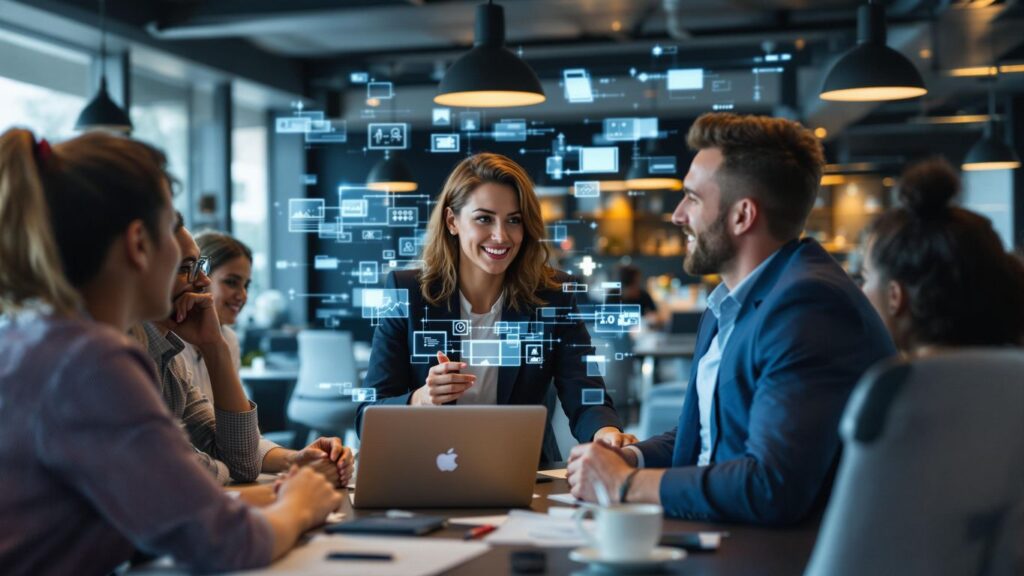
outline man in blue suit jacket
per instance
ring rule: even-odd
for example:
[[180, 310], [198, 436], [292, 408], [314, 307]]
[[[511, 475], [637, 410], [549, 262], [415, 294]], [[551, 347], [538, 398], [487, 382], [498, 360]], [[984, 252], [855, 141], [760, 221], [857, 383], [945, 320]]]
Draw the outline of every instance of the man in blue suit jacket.
[[621, 502], [659, 502], [670, 516], [693, 519], [782, 524], [799, 521], [825, 496], [839, 453], [838, 423], [849, 394], [863, 372], [874, 363], [896, 353], [890, 335], [869, 303], [840, 267], [813, 239], [798, 240], [815, 198], [824, 160], [819, 142], [804, 128], [788, 120], [707, 113], [696, 121], [687, 138], [691, 148], [699, 150], [685, 179], [685, 196], [672, 217], [689, 239], [684, 268], [692, 275], [719, 274], [723, 281], [708, 298], [709, 304], [700, 324], [695, 361], [677, 429], [621, 450], [594, 443], [576, 447], [569, 460], [569, 481], [576, 496], [593, 500], [595, 484], [601, 483]]

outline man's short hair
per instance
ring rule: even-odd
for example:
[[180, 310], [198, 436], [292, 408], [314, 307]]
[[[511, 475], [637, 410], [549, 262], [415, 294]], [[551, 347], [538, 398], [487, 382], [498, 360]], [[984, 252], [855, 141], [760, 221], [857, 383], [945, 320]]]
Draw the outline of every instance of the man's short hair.
[[823, 148], [817, 138], [799, 123], [783, 119], [760, 116], [743, 116], [727, 113], [708, 113], [699, 117], [692, 126], [687, 137], [688, 146], [695, 150], [719, 148], [725, 158], [716, 178], [722, 190], [722, 206], [727, 206], [741, 197], [750, 196], [757, 201], [772, 235], [781, 241], [799, 237], [815, 201], [824, 164]]

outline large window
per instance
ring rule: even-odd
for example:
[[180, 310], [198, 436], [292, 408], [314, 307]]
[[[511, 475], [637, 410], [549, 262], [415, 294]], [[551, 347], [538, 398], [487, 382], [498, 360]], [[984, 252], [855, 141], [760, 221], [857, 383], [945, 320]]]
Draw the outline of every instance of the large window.
[[89, 96], [89, 58], [86, 54], [60, 47], [44, 41], [0, 30], [0, 93], [0, 133], [12, 127], [27, 127], [39, 136], [56, 141], [66, 139], [74, 135], [74, 125]]
[[134, 128], [132, 136], [162, 150], [167, 155], [169, 171], [181, 182], [180, 193], [173, 198], [175, 207], [188, 217], [191, 213], [190, 208], [189, 181], [190, 177], [189, 160], [189, 88], [156, 77], [142, 69], [134, 66], [131, 77], [131, 106], [130, 115]]
[[268, 163], [266, 115], [263, 110], [244, 106], [236, 100], [234, 107], [232, 146], [233, 156], [231, 169], [232, 185], [232, 203], [230, 213], [234, 235], [253, 249], [253, 294], [269, 288], [270, 278], [269, 260], [268, 191]]

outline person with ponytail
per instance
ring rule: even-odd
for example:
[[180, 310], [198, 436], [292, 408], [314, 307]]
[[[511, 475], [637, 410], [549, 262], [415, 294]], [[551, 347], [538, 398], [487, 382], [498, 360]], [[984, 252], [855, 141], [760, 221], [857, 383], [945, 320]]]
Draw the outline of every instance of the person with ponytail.
[[882, 214], [867, 230], [864, 261], [861, 272], [864, 282], [862, 289], [887, 326], [897, 346], [904, 355], [913, 357], [938, 353], [944, 349], [968, 346], [1021, 346], [1024, 333], [1024, 265], [1006, 250], [988, 218], [949, 203], [960, 191], [960, 177], [947, 161], [937, 158], [915, 163], [905, 171], [899, 185], [900, 205]]
[[307, 468], [291, 470], [272, 505], [258, 510], [228, 496], [194, 459], [193, 451], [161, 400], [153, 364], [142, 349], [125, 334], [130, 325], [170, 315], [171, 287], [180, 256], [174, 236], [175, 220], [164, 154], [139, 142], [107, 134], [90, 133], [52, 147], [25, 130], [13, 129], [0, 136], [0, 487], [0, 566], [5, 574], [107, 574], [139, 552], [170, 556], [191, 571], [221, 571], [264, 566], [290, 549], [304, 531], [323, 522], [342, 500], [327, 481]]

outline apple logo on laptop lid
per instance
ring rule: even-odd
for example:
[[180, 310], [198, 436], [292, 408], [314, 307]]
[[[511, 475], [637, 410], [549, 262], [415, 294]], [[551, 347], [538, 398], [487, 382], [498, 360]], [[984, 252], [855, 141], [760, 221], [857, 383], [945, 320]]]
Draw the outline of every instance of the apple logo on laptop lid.
[[443, 472], [450, 472], [455, 471], [458, 466], [456, 459], [458, 455], [454, 450], [454, 448], [450, 448], [447, 452], [439, 454], [436, 459], [436, 464], [438, 469]]

